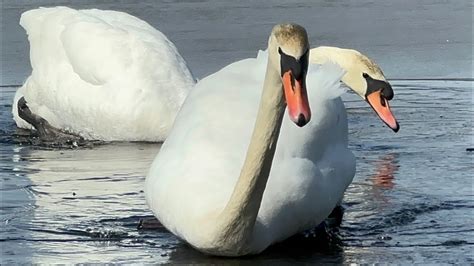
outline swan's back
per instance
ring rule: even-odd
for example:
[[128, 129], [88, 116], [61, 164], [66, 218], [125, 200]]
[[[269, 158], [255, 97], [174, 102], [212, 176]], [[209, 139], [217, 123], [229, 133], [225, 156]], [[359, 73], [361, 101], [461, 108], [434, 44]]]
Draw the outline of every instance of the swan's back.
[[[246, 59], [232, 64], [200, 81], [189, 95], [180, 111], [168, 138], [153, 163], [146, 180], [146, 194], [147, 202], [154, 213], [169, 230], [184, 239], [196, 239], [201, 229], [200, 222], [223, 210], [229, 199], [243, 164], [255, 122], [265, 75], [266, 57], [264, 52], [256, 59]], [[258, 216], [251, 249], [257, 252], [302, 230], [310, 228], [323, 220], [342, 197], [354, 174], [354, 157], [347, 147], [347, 124], [345, 109], [337, 93], [331, 95], [330, 91], [339, 90], [339, 81], [344, 72], [338, 67], [326, 65], [320, 70], [325, 73], [314, 75], [314, 71], [308, 74], [308, 91], [314, 90], [309, 96], [313, 111], [312, 121], [303, 128], [297, 128], [285, 115], [273, 164]]]
[[[174, 46], [164, 35], [142, 20], [122, 12], [97, 10], [76, 10], [65, 7], [36, 9], [23, 13], [20, 22], [27, 32], [30, 43], [30, 57], [33, 70], [31, 75], [17, 94], [16, 99], [23, 95], [32, 111], [42, 116], [54, 126], [71, 131], [90, 139], [159, 141], [165, 138], [178, 110], [194, 81], [184, 61]], [[16, 115], [16, 108], [12, 108], [18, 125], [26, 128], [27, 124]]]

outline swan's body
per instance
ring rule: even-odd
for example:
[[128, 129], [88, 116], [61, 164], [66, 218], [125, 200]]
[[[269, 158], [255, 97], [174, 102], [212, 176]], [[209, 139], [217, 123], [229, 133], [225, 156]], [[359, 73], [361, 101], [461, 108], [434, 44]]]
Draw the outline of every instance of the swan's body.
[[14, 99], [13, 114], [18, 127], [32, 128], [32, 126], [19, 117], [16, 105], [20, 98], [24, 97], [29, 107], [33, 113], [45, 119], [54, 127], [80, 136], [86, 139], [144, 141], [161, 141], [165, 139], [177, 113], [189, 90], [194, 84], [194, 80], [184, 61], [174, 46], [164, 35], [142, 20], [122, 12], [95, 10], [75, 10], [64, 7], [34, 9], [24, 13], [19, 23], [27, 32], [30, 43], [30, 56], [33, 71], [31, 75], [17, 92]]
[[[221, 255], [239, 255], [260, 252], [272, 244], [283, 240], [297, 233], [315, 226], [325, 219], [341, 199], [355, 172], [355, 158], [347, 146], [347, 120], [344, 106], [339, 96], [343, 91], [339, 86], [339, 81], [344, 73], [340, 68], [332, 64], [325, 64], [319, 69], [309, 71], [307, 78], [309, 100], [312, 112], [312, 120], [301, 129], [284, 116], [273, 162], [255, 222], [245, 243], [235, 248], [234, 253], [221, 249], [223, 241], [217, 241], [214, 226], [219, 213], [225, 212], [243, 178], [238, 174], [243, 172], [252, 148], [252, 130], [258, 123], [257, 115], [260, 101], [265, 101], [261, 88], [266, 83], [263, 78], [267, 61], [265, 53], [261, 53], [258, 58], [243, 60], [232, 64], [200, 81], [190, 93], [178, 115], [169, 137], [165, 142], [151, 168], [146, 181], [146, 195], [148, 204], [156, 216], [169, 230], [195, 247], [209, 253]], [[236, 222], [246, 224], [245, 214]], [[240, 234], [234, 233], [230, 238]]]

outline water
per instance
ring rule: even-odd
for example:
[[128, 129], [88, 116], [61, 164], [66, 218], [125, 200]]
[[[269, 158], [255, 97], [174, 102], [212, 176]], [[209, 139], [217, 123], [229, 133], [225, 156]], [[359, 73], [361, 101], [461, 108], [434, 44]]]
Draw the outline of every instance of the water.
[[263, 263], [351, 263], [391, 262], [396, 263], [474, 263], [474, 242], [473, 153], [465, 150], [474, 146], [473, 118], [472, 43], [472, 3], [468, 1], [376, 1], [327, 1], [319, 3], [274, 1], [265, 3], [241, 2], [230, 3], [205, 1], [132, 3], [128, 1], [75, 2], [70, 6], [121, 10], [134, 14], [160, 29], [173, 40], [197, 77], [202, 77], [237, 59], [255, 55], [256, 50], [263, 47], [271, 25], [279, 21], [295, 21], [306, 25], [313, 43], [357, 48], [377, 60], [392, 83], [397, 96], [391, 105], [402, 127], [399, 133], [393, 133], [381, 123], [369, 107], [351, 94], [344, 95], [349, 115], [350, 145], [357, 158], [357, 174], [345, 197], [346, 212], [339, 232], [325, 243], [321, 239], [305, 238], [275, 247], [258, 256], [238, 259], [227, 259], [205, 256], [193, 250], [165, 230], [137, 230], [138, 220], [152, 216], [145, 203], [143, 189], [147, 169], [160, 148], [160, 144], [132, 143], [92, 144], [86, 147], [45, 147], [16, 130], [10, 114], [12, 98], [17, 87], [29, 74], [28, 46], [24, 32], [17, 24], [20, 12], [41, 5], [65, 5], [67, 1], [2, 1], [2, 63], [0, 111], [0, 183], [1, 263], [106, 262], [143, 262], [256, 264]]

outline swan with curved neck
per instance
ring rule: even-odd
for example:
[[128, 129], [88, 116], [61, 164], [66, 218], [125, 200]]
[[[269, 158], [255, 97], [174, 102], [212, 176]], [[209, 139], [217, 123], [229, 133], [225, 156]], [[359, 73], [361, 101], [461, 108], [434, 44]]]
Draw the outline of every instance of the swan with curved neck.
[[310, 63], [317, 64], [323, 64], [329, 62], [333, 62], [337, 64], [347, 72], [340, 80], [344, 83], [361, 97], [368, 102], [383, 122], [395, 132], [399, 131], [399, 125], [397, 121], [390, 110], [389, 101], [393, 98], [394, 94], [392, 87], [387, 81], [380, 67], [372, 60], [363, 54], [353, 49], [344, 49], [336, 47], [321, 46], [316, 48], [311, 49], [310, 56]]
[[[255, 124], [246, 155], [237, 180], [228, 200], [223, 208], [207, 214], [196, 232], [190, 224], [173, 230], [173, 223], [167, 224], [167, 217], [161, 219], [164, 225], [179, 235], [196, 248], [210, 254], [231, 256], [242, 255], [254, 252], [251, 248], [252, 236], [260, 206], [271, 168], [279, 135], [285, 108], [288, 103], [288, 114], [291, 120], [300, 127], [309, 122], [311, 114], [306, 93], [305, 81], [308, 64], [308, 52], [309, 46], [306, 32], [303, 27], [293, 24], [283, 24], [273, 27], [268, 43], [269, 54], [261, 98]], [[150, 171], [147, 181], [160, 181], [160, 176], [154, 177], [155, 173], [160, 171], [159, 161], [161, 157], [166, 157], [167, 142], [165, 142]], [[152, 198], [156, 192], [147, 191], [148, 203], [152, 206], [158, 203]], [[155, 213], [159, 218], [161, 213], [159, 209]], [[235, 118], [229, 116], [230, 121]], [[192, 101], [192, 97], [186, 101]], [[174, 137], [172, 132], [170, 138]]]

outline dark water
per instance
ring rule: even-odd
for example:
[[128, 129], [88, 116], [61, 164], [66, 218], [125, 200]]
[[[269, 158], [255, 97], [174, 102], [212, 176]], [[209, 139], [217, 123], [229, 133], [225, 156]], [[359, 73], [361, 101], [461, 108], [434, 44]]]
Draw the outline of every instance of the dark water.
[[[96, 7], [127, 11], [146, 20], [169, 36], [176, 44], [197, 76], [202, 77], [239, 58], [254, 56], [256, 50], [263, 47], [271, 24], [290, 20], [300, 22], [308, 28], [312, 42], [357, 48], [375, 58], [391, 81], [397, 95], [392, 106], [401, 126], [400, 133], [393, 133], [381, 123], [368, 106], [350, 94], [344, 96], [349, 113], [350, 145], [357, 157], [357, 174], [345, 197], [346, 212], [339, 232], [325, 243], [319, 238], [305, 238], [275, 247], [258, 256], [239, 259], [224, 259], [205, 256], [191, 249], [163, 229], [151, 230], [137, 230], [138, 220], [151, 215], [146, 206], [143, 191], [145, 173], [161, 145], [138, 143], [112, 143], [76, 148], [72, 147], [54, 148], [39, 145], [16, 130], [9, 111], [16, 86], [3, 86], [0, 90], [0, 221], [2, 228], [0, 233], [1, 263], [114, 262], [228, 263], [233, 264], [317, 262], [362, 263], [386, 262], [391, 263], [474, 263], [474, 201], [473, 192], [474, 154], [465, 150], [474, 146], [473, 122], [472, 39], [472, 3], [468, 1], [381, 1], [324, 1], [317, 4], [302, 2], [269, 2], [265, 5], [248, 2], [229, 3], [204, 1], [172, 2], [143, 2], [139, 4], [111, 1], [74, 1], [74, 7]], [[24, 32], [16, 25], [21, 11], [40, 5], [28, 0], [2, 3], [2, 85], [19, 84], [29, 73], [28, 48]], [[46, 5], [68, 4], [66, 1], [41, 1]]]

